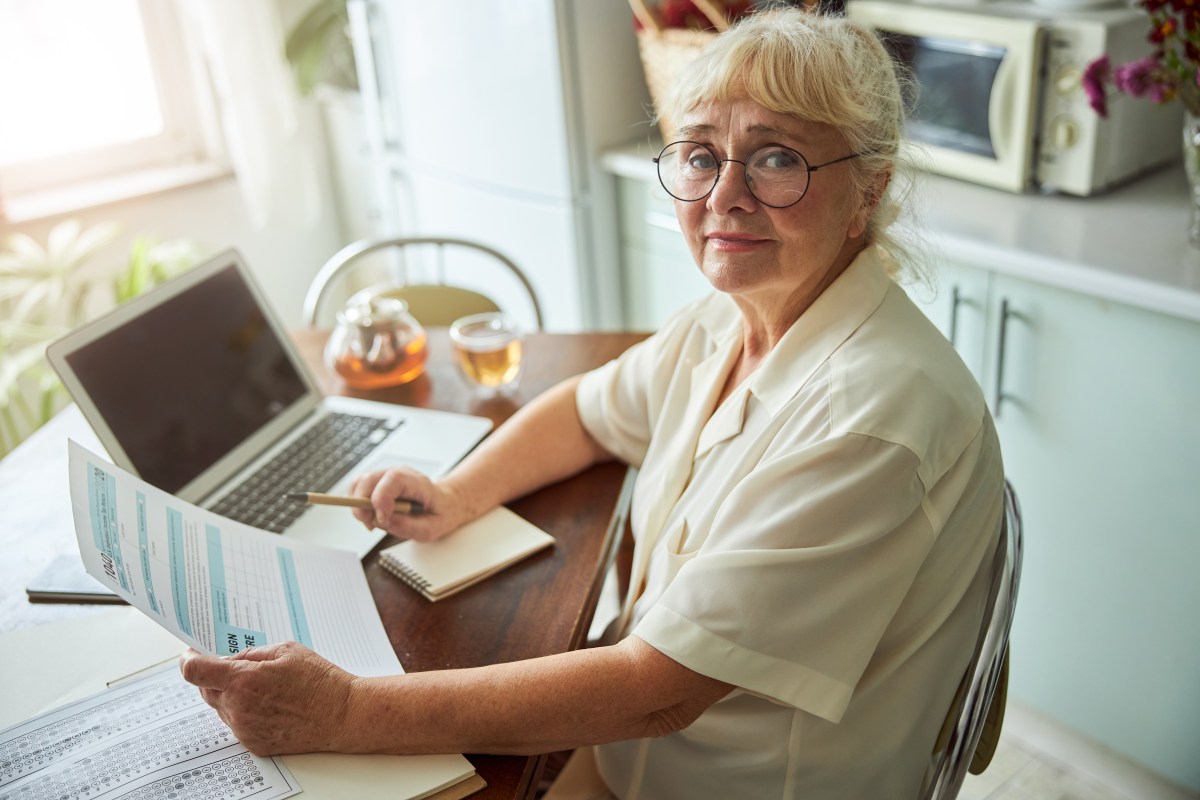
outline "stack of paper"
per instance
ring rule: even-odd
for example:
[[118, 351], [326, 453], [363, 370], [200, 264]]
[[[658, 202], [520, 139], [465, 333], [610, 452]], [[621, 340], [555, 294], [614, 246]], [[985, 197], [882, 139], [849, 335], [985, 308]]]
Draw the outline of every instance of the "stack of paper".
[[[205, 653], [227, 655], [249, 647], [290, 640], [302, 642], [338, 665], [358, 675], [375, 676], [402, 672], [375, 608], [360, 564], [354, 554], [305, 544], [244, 526], [179, 500], [70, 443], [71, 492], [81, 556], [90, 574], [183, 642]], [[189, 684], [183, 682], [174, 663], [168, 666], [0, 731], [1, 796], [18, 795], [134, 797], [152, 796], [203, 797], [213, 800], [248, 796], [282, 798], [303, 790], [308, 797], [460, 798], [484, 786], [469, 762], [460, 755], [410, 757], [311, 754], [264, 760], [246, 751]], [[58, 639], [53, 625], [21, 633], [22, 640], [44, 633], [44, 637], [24, 646], [17, 686], [55, 681]], [[127, 666], [142, 640], [130, 636], [117, 663]], [[85, 651], [89, 673], [106, 671], [105, 660]], [[56, 688], [61, 696], [74, 688], [67, 683]], [[152, 648], [156, 661], [162, 658], [161, 643]]]

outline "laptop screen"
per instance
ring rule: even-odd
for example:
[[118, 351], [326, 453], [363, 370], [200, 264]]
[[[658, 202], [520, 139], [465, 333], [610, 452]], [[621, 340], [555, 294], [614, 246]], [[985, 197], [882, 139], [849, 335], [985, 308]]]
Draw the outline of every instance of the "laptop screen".
[[231, 265], [65, 357], [141, 478], [166, 491], [176, 492], [304, 395], [307, 389], [236, 266]]

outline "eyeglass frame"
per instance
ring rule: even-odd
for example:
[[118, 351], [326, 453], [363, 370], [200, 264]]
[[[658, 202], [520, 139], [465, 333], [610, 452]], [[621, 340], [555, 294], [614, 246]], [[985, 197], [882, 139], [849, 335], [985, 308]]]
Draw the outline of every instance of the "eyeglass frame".
[[[862, 156], [860, 151], [817, 165], [811, 165], [804, 154], [793, 148], [782, 145], [768, 145], [755, 149], [747, 160], [729, 159], [721, 159], [710, 145], [689, 140], [679, 140], [666, 145], [656, 157], [652, 158], [660, 184], [671, 197], [682, 202], [698, 202], [709, 197], [716, 188], [723, 174], [722, 165], [726, 163], [740, 163], [743, 167], [743, 174], [747, 189], [757, 202], [767, 207], [778, 209], [788, 208], [800, 202], [807, 194], [812, 179], [807, 180], [804, 189], [796, 199], [785, 205], [774, 205], [764, 201], [755, 193], [750, 181], [748, 162], [758, 152], [772, 148], [784, 149], [796, 154], [806, 166], [806, 176], [824, 168]], [[683, 144], [690, 144], [702, 147], [712, 154], [717, 163], [717, 173], [711, 187], [699, 197], [691, 199], [680, 198], [668, 188], [663, 178], [661, 157], [671, 148]]]

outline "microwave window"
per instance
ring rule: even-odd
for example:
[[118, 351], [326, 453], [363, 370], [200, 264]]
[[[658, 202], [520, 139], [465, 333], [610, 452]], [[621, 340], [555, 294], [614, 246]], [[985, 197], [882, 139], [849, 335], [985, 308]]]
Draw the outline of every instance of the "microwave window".
[[915, 141], [993, 158], [996, 154], [990, 134], [989, 113], [990, 98], [1005, 51], [999, 47], [981, 43], [888, 33], [885, 40], [894, 57], [907, 71], [915, 86], [907, 93], [908, 109], [907, 135]]

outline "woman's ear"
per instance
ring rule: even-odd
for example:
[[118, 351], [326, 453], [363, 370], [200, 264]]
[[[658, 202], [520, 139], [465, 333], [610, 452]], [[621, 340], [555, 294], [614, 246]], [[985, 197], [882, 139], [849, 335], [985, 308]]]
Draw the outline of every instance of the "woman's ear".
[[849, 227], [848, 233], [851, 239], [862, 237], [871, 218], [882, 199], [890, 182], [892, 174], [890, 169], [878, 174], [867, 186], [863, 194], [860, 205], [856, 211]]

